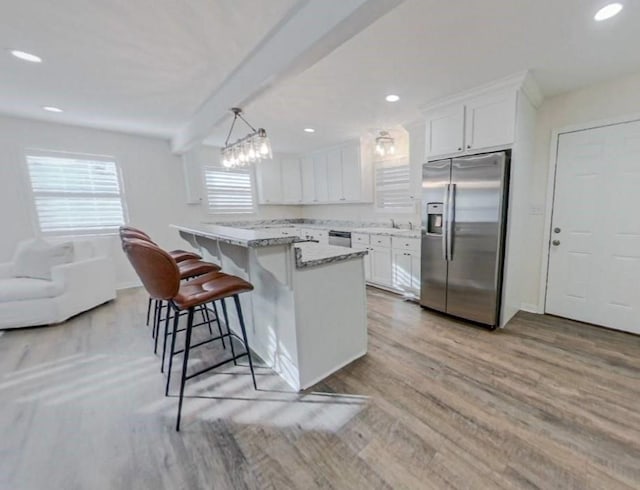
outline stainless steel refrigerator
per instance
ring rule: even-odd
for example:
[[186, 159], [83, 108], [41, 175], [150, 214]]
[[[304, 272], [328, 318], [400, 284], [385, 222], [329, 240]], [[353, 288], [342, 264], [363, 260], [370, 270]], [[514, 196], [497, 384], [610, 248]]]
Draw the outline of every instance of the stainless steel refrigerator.
[[421, 305], [433, 309], [493, 327], [499, 324], [509, 173], [510, 153], [506, 151], [430, 162], [423, 165], [422, 201], [422, 218]]

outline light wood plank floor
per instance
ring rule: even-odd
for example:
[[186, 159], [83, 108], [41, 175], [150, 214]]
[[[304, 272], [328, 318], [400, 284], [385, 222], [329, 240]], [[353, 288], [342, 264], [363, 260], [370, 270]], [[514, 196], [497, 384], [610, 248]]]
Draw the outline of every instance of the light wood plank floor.
[[[266, 367], [259, 370], [260, 392], [253, 391], [246, 366], [230, 367], [195, 380], [187, 387], [182, 433], [173, 431], [177, 399], [164, 397], [158, 358], [152, 354], [149, 330], [143, 326], [146, 298], [142, 290], [123, 291], [116, 301], [55, 327], [9, 331], [0, 337], [0, 489], [241, 489], [513, 488], [640, 489], [640, 338], [560, 319], [521, 313], [505, 331], [487, 332], [426, 311], [391, 294], [369, 290], [369, 354], [303, 394], [292, 393]], [[223, 355], [220, 345], [202, 350], [194, 365]]]

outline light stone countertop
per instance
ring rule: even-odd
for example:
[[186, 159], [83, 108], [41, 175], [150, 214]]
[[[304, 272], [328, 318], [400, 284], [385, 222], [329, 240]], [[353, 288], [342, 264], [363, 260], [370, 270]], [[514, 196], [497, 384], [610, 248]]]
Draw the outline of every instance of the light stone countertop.
[[293, 243], [301, 239], [295, 236], [283, 236], [278, 232], [274, 232], [275, 229], [250, 229], [227, 226], [208, 224], [198, 224], [189, 226], [172, 224], [171, 227], [184, 232], [215, 239], [221, 242], [251, 248], [263, 247]]
[[348, 260], [365, 256], [368, 252], [365, 250], [358, 250], [344, 247], [328, 245], [323, 245], [312, 242], [303, 242], [295, 244], [295, 254], [296, 268], [300, 269]]

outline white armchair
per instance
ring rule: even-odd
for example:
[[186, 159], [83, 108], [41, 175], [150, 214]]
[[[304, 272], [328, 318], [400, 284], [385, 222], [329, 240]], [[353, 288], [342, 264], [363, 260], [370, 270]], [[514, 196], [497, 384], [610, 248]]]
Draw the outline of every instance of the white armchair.
[[13, 263], [0, 263], [0, 329], [19, 328], [60, 323], [71, 317], [115, 298], [115, 276], [113, 261], [106, 257], [95, 257], [92, 244], [87, 241], [74, 242], [74, 258], [72, 262], [51, 267], [51, 280], [38, 279], [22, 277], [13, 277]]

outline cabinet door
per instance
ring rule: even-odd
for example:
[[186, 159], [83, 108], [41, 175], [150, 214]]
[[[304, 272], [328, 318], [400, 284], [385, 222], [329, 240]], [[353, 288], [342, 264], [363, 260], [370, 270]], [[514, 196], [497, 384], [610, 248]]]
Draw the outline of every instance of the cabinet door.
[[327, 152], [327, 182], [328, 200], [331, 202], [336, 202], [344, 200], [343, 194], [342, 171], [342, 157], [340, 149], [335, 149]]
[[283, 199], [282, 192], [281, 170], [280, 161], [276, 159], [262, 161], [257, 164], [259, 181], [259, 192], [260, 202], [265, 204], [276, 203], [281, 203]]
[[402, 291], [410, 291], [412, 288], [412, 259], [411, 254], [404, 250], [393, 250], [392, 275], [393, 283], [393, 287]]
[[411, 282], [410, 287], [411, 291], [418, 295], [420, 294], [421, 284], [421, 257], [419, 252], [410, 252], [409, 256], [411, 260]]
[[328, 202], [328, 190], [327, 167], [327, 154], [313, 154], [314, 178], [314, 183], [315, 195], [314, 202]]
[[466, 102], [465, 150], [473, 150], [510, 144], [514, 142], [516, 110], [516, 94], [512, 91], [496, 94], [483, 95]]
[[301, 161], [296, 158], [286, 158], [281, 161], [282, 185], [283, 202], [287, 203], [298, 204], [302, 202], [302, 191], [301, 168]]
[[463, 104], [459, 104], [451, 107], [435, 111], [428, 116], [426, 122], [426, 153], [430, 157], [461, 152], [463, 151], [464, 125], [465, 108]]
[[348, 201], [360, 201], [363, 199], [362, 192], [362, 170], [360, 155], [360, 146], [355, 144], [347, 146], [342, 149], [342, 188], [343, 192], [342, 199]]
[[364, 264], [365, 280], [367, 282], [371, 281], [371, 256], [370, 247], [367, 245], [357, 243], [355, 244], [352, 243], [352, 248], [358, 250], [366, 250], [370, 252], [363, 257]]
[[371, 281], [383, 285], [392, 286], [392, 263], [391, 248], [373, 246], [370, 247], [371, 263]]
[[314, 169], [314, 160], [310, 157], [304, 157], [301, 162], [302, 198], [303, 203], [313, 203], [316, 199]]

